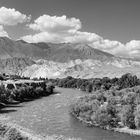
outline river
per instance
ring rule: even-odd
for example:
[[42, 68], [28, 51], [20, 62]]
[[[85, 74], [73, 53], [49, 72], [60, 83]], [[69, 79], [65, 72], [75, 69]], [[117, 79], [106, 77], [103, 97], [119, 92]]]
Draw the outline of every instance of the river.
[[81, 140], [133, 140], [139, 140], [140, 136], [131, 136], [129, 135], [116, 132], [104, 130], [96, 127], [91, 128], [84, 125], [77, 120], [72, 116], [69, 113], [69, 107], [72, 102], [81, 96], [82, 96], [86, 93], [84, 93], [78, 90], [71, 89], [59, 88], [58, 87], [54, 90], [58, 93], [48, 96], [49, 97], [44, 97], [33, 101], [27, 102], [22, 103], [18, 105], [9, 107], [4, 110], [7, 110], [3, 114], [9, 117], [10, 121], [11, 121], [20, 125], [33, 131], [37, 134], [39, 134], [43, 136], [48, 135], [63, 135], [66, 137], [70, 137], [81, 138]]

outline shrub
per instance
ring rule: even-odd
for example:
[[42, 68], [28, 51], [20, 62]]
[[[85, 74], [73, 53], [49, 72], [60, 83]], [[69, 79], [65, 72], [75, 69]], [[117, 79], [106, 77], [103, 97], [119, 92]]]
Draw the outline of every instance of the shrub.
[[118, 113], [116, 109], [116, 106], [109, 104], [105, 104], [103, 105], [98, 109], [96, 113], [95, 118], [96, 123], [100, 125], [102, 127], [116, 127], [118, 126], [119, 118], [117, 113]]
[[86, 120], [90, 121], [94, 121], [93, 119], [96, 111], [97, 111], [100, 105], [99, 101], [95, 99], [96, 100], [90, 100], [90, 98], [80, 98], [78, 102], [72, 105], [71, 106], [71, 113], [79, 117], [81, 117], [85, 119]]
[[49, 92], [47, 93], [52, 94], [55, 87], [54, 86], [52, 83], [49, 83], [46, 88], [46, 92]]
[[15, 88], [16, 87], [12, 84], [7, 84], [7, 88], [10, 89], [10, 90]]
[[135, 123], [134, 108], [133, 109], [132, 105], [124, 105], [122, 109], [120, 114], [121, 118], [121, 123], [122, 121], [123, 125], [128, 127], [132, 129], [135, 129], [136, 128]]
[[106, 105], [102, 106], [96, 111], [95, 118], [94, 118], [96, 123], [101, 127], [105, 127], [108, 126], [111, 119], [111, 116], [109, 115], [108, 114], [106, 106], [104, 106]]
[[43, 96], [43, 88], [39, 87], [35, 87], [37, 88], [34, 90], [36, 95], [39, 96]]
[[140, 106], [139, 104], [136, 108], [135, 115], [135, 124], [138, 129], [140, 129]]
[[5, 85], [1, 85], [0, 88], [0, 102], [5, 103], [7, 103], [9, 101], [10, 97], [10, 91], [3, 86]]
[[88, 93], [92, 92], [93, 88], [93, 85], [91, 83], [87, 85], [86, 88], [86, 92], [90, 92]]
[[129, 92], [125, 94], [122, 99], [122, 104], [128, 105], [131, 104], [129, 105], [134, 105], [135, 103], [136, 95], [137, 94], [133, 92]]
[[24, 137], [21, 133], [22, 132], [20, 132], [15, 128], [12, 128], [8, 129], [8, 130], [5, 135], [5, 136], [7, 140], [28, 140], [28, 137]]

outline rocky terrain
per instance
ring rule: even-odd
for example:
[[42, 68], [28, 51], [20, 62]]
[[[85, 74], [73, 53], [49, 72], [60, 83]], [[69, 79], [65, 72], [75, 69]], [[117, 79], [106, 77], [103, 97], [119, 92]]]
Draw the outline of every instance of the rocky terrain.
[[0, 70], [1, 74], [4, 73], [8, 74], [12, 74], [21, 75], [23, 71], [27, 66], [30, 66], [36, 63], [32, 60], [28, 58], [24, 58], [20, 57], [22, 58], [12, 57], [14, 58], [0, 59]]
[[15, 41], [5, 37], [1, 37], [0, 40], [0, 58], [3, 59], [17, 57], [26, 57], [34, 59], [42, 59], [54, 61], [59, 62], [67, 62], [71, 60], [79, 59], [83, 60], [88, 59], [93, 59], [105, 61], [106, 60], [111, 60], [113, 57], [113, 55], [101, 51], [93, 48], [87, 45], [88, 44], [84, 44], [76, 43], [78, 44], [66, 43], [55, 44], [51, 43], [28, 43], [22, 40]]
[[41, 78], [39, 77], [47, 78], [45, 77], [51, 78], [71, 76], [76, 77], [82, 78], [101, 77], [110, 76], [108, 77], [120, 76], [126, 72], [130, 72], [134, 73], [138, 76], [140, 76], [140, 61], [131, 60], [117, 57], [110, 54], [97, 49], [93, 48], [86, 44], [76, 43], [77, 44], [67, 43], [56, 44], [50, 43], [42, 43], [44, 42], [36, 43], [28, 43], [22, 40], [14, 41], [10, 39], [5, 37], [0, 37], [0, 72], [2, 73], [15, 74], [33, 78]]
[[118, 77], [128, 72], [136, 74], [138, 76], [140, 76], [139, 70], [140, 68], [140, 62], [131, 61], [125, 60], [116, 60], [108, 62], [102, 62], [98, 60], [90, 60], [92, 59], [83, 60], [83, 61], [79, 59], [75, 60], [72, 60], [66, 63], [63, 63], [45, 60], [38, 60], [36, 63], [31, 66], [26, 67], [26, 68], [22, 74], [22, 75], [26, 77], [28, 76], [32, 78], [36, 77], [37, 78], [43, 77], [54, 78], [58, 78], [56, 77], [62, 78], [68, 76], [72, 76], [78, 78], [82, 78], [101, 77], [107, 77], [105, 76], [112, 77]]

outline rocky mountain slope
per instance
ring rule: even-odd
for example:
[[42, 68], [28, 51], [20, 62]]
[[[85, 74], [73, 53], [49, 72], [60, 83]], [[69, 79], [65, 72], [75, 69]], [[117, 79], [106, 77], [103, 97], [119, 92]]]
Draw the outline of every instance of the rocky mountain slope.
[[130, 72], [134, 74], [137, 74], [137, 76], [140, 76], [140, 71], [139, 73], [140, 67], [140, 62], [131, 61], [125, 60], [115, 59], [114, 61], [102, 62], [99, 60], [95, 60], [91, 59], [83, 60], [83, 61], [79, 59], [75, 60], [72, 60], [68, 62], [63, 63], [45, 60], [39, 60], [35, 62], [37, 63], [33, 65], [26, 68], [22, 74], [22, 76], [33, 78], [38, 78], [42, 77], [42, 78], [46, 77], [51, 78], [58, 78], [56, 77], [62, 78], [68, 76], [72, 76], [78, 78], [83, 78], [102, 77], [115, 77], [115, 76], [119, 77], [123, 74]]
[[27, 66], [31, 66], [31, 65], [35, 64], [35, 62], [28, 58], [19, 58], [13, 57], [15, 58], [0, 59], [0, 73], [4, 73], [11, 74], [21, 75], [23, 71]]
[[139, 75], [140, 65], [139, 61], [130, 60], [117, 57], [110, 54], [91, 47], [89, 45], [80, 43], [75, 44], [67, 43], [56, 44], [50, 43], [28, 43], [22, 40], [14, 41], [10, 39], [5, 37], [0, 37], [0, 72], [3, 72], [12, 74], [16, 74], [32, 78], [37, 77], [37, 78], [42, 77], [47, 77], [52, 78], [70, 76], [78, 77], [82, 78], [101, 77], [108, 76], [110, 77], [119, 76], [127, 72], [132, 72]]
[[80, 44], [63, 43], [59, 44], [47, 43], [28, 43], [22, 40], [14, 41], [10, 39], [5, 37], [1, 37], [0, 40], [0, 58], [5, 59], [3, 58], [22, 57], [28, 57], [34, 59], [44, 59], [59, 62], [67, 62], [71, 60], [80, 59], [84, 60], [87, 59], [92, 59], [101, 60], [103, 61], [112, 59], [113, 55], [101, 51], [93, 48], [89, 46], [86, 44]]

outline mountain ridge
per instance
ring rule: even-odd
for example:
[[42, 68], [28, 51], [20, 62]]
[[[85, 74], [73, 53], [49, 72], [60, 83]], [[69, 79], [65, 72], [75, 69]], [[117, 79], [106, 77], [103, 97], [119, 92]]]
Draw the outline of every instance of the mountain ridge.
[[10, 39], [6, 37], [1, 37], [0, 40], [0, 56], [1, 60], [3, 58], [20, 57], [27, 57], [35, 59], [40, 59], [42, 58], [47, 60], [51, 60], [59, 62], [65, 62], [71, 60], [80, 59], [84, 60], [85, 59], [98, 59], [107, 60], [112, 59], [110, 58], [114, 56], [110, 54], [99, 50], [91, 47], [89, 45], [80, 43], [74, 43], [76, 44], [70, 43], [62, 43], [58, 44], [52, 43], [46, 43], [42, 42], [38, 43], [28, 43], [22, 40], [15, 41]]
[[136, 61], [129, 59], [118, 57], [103, 51], [93, 48], [87, 44], [81, 43], [62, 43], [58, 44], [52, 43], [46, 43], [42, 42], [36, 43], [28, 43], [22, 40], [15, 41], [5, 37], [0, 37], [0, 72], [3, 72], [11, 74], [16, 74], [32, 78], [36, 77], [37, 78], [44, 77], [42, 78], [51, 77], [61, 77], [70, 76], [84, 78], [99, 77], [108, 76], [106, 75], [113, 76], [117, 76], [126, 72], [126, 71], [131, 72], [135, 69], [134, 71], [139, 74], [140, 61]]

